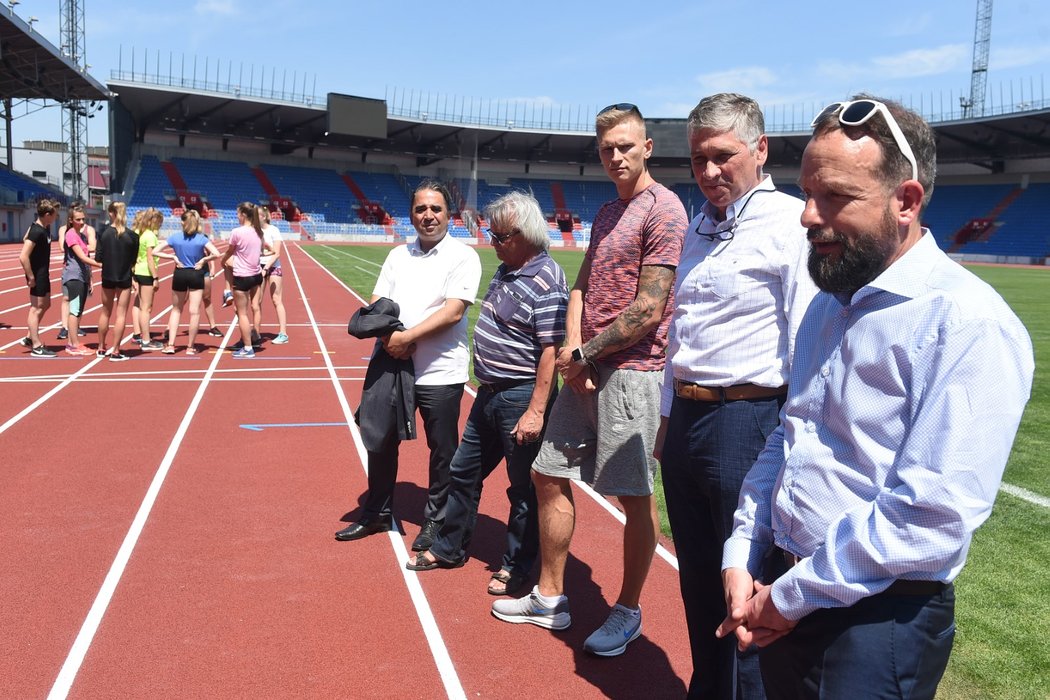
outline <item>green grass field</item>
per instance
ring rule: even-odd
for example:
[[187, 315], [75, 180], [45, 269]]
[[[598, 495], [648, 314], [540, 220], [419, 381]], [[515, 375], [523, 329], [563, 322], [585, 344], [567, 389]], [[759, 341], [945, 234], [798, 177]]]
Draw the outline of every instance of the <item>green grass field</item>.
[[[947, 700], [1050, 698], [1050, 586], [1046, 578], [1050, 557], [1050, 509], [1001, 492], [989, 521], [975, 535], [966, 567], [957, 581], [957, 633], [953, 655], [937, 697]], [[1003, 481], [1050, 499], [1050, 478], [1045, 467], [1050, 444], [1050, 270], [975, 266], [969, 268], [999, 291], [1028, 328], [1035, 348], [1036, 368], [1034, 387]], [[367, 300], [389, 247], [340, 244], [307, 246], [306, 251]], [[582, 251], [552, 250], [552, 256], [563, 266], [571, 285], [582, 259]], [[483, 266], [481, 295], [499, 263], [491, 247], [478, 247]], [[664, 532], [668, 533], [661, 488], [658, 492]], [[478, 305], [470, 308], [470, 329], [477, 319]]]

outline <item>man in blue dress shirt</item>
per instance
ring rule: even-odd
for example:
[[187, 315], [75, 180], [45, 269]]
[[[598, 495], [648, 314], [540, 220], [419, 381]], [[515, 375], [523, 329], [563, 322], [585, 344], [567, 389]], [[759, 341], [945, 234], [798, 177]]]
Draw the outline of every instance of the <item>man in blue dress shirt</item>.
[[808, 268], [820, 290], [799, 328], [783, 418], [743, 484], [733, 532], [724, 547], [723, 574], [728, 613], [717, 635], [735, 634], [741, 647], [757, 643], [767, 695], [772, 698], [863, 697], [933, 698], [949, 657], [954, 633], [954, 581], [964, 564], [973, 531], [989, 516], [1031, 386], [1034, 364], [1031, 342], [1023, 325], [993, 289], [948, 258], [919, 221], [934, 186], [936, 153], [933, 131], [919, 116], [894, 103], [862, 96], [830, 105], [813, 120], [814, 134], [803, 156], [800, 185], [808, 200], [802, 218], [811, 246]]

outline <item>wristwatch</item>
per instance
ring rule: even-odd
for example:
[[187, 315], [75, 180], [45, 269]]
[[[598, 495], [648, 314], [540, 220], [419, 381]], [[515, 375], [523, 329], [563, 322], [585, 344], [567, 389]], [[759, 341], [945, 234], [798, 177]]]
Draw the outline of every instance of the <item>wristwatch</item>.
[[573, 362], [579, 365], [587, 364], [587, 359], [583, 352], [582, 346], [578, 346], [572, 351], [571, 356]]

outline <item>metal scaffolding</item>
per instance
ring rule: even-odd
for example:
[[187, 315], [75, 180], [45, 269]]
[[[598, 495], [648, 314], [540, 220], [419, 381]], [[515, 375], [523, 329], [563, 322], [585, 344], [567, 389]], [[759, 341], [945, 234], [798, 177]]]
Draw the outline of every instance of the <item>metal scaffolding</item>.
[[[63, 159], [63, 190], [74, 200], [88, 201], [87, 132], [87, 122], [89, 115], [89, 104], [83, 100], [70, 99], [62, 105], [62, 137], [66, 147]], [[85, 0], [59, 0], [60, 34], [60, 51], [74, 66], [83, 71], [87, 70], [86, 59]]]

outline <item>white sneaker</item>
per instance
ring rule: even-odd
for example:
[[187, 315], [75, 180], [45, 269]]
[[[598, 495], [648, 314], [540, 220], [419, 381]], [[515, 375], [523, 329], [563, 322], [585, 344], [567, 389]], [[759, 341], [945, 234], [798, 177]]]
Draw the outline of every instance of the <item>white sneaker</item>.
[[637, 613], [616, 603], [604, 624], [584, 641], [584, 650], [590, 653], [601, 656], [616, 656], [624, 653], [628, 644], [640, 636], [641, 630], [641, 615], [640, 608]]
[[499, 619], [511, 623], [528, 623], [552, 630], [562, 630], [568, 628], [571, 622], [568, 599], [562, 595], [559, 601], [553, 608], [545, 606], [539, 599], [538, 586], [534, 586], [529, 595], [518, 599], [498, 600], [492, 604], [492, 614]]

